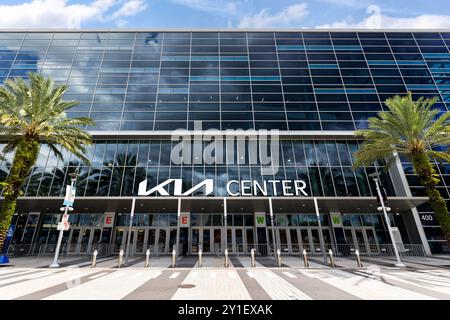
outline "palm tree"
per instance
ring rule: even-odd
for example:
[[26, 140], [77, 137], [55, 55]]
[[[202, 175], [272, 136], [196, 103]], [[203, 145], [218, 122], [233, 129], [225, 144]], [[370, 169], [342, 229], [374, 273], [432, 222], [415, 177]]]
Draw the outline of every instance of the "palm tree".
[[448, 121], [450, 117], [450, 112], [446, 112], [439, 116], [440, 110], [433, 107], [436, 102], [436, 98], [428, 99], [421, 98], [415, 102], [410, 93], [403, 97], [397, 96], [387, 99], [385, 103], [389, 112], [380, 112], [376, 118], [369, 118], [368, 129], [357, 131], [356, 136], [364, 138], [361, 148], [355, 153], [356, 161], [354, 167], [369, 165], [377, 160], [388, 159], [388, 165], [393, 159], [394, 154], [402, 155], [412, 163], [415, 173], [424, 187], [437, 221], [440, 225], [447, 242], [450, 240], [450, 216], [444, 199], [435, 186], [440, 182], [432, 161], [450, 161], [450, 154], [441, 149], [450, 145], [450, 125]]
[[13, 215], [15, 211], [17, 198], [23, 194], [22, 187], [26, 178], [37, 159], [41, 144], [47, 144], [56, 156], [62, 159], [62, 154], [59, 150], [60, 146], [74, 154], [84, 161], [89, 161], [84, 157], [85, 150], [84, 146], [92, 143], [91, 136], [81, 128], [95, 123], [89, 118], [67, 118], [66, 111], [79, 103], [75, 101], [63, 101], [63, 95], [68, 90], [67, 86], [56, 86], [53, 80], [45, 78], [35, 73], [28, 73], [29, 84], [23, 78], [8, 79], [0, 89], [0, 138], [8, 143], [3, 149], [4, 154], [15, 151], [9, 176], [2, 182], [4, 199], [1, 204], [0, 213], [0, 245], [2, 246]]

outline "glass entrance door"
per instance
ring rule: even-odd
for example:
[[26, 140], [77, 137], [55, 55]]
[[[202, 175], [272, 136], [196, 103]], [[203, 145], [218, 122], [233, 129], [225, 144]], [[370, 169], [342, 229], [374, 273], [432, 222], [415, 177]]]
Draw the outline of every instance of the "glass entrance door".
[[212, 252], [218, 254], [222, 252], [222, 229], [214, 228], [216, 229], [212, 229], [213, 237], [213, 245]]
[[144, 245], [145, 241], [145, 236], [146, 230], [144, 228], [140, 228], [136, 230], [135, 234], [134, 244], [135, 244], [133, 252], [138, 253], [138, 254], [145, 253], [146, 249]]
[[368, 253], [366, 252], [375, 253], [379, 252], [379, 248], [376, 236], [375, 230], [370, 227], [358, 227], [356, 228], [346, 228], [344, 231], [347, 242], [350, 246], [350, 250], [353, 251], [357, 249], [362, 253]]
[[288, 252], [290, 251], [289, 244], [290, 243], [288, 239], [288, 230], [285, 228], [276, 228], [276, 232], [277, 242], [276, 244], [279, 249], [280, 247], [281, 252]]
[[90, 253], [96, 248], [97, 248], [100, 241], [101, 235], [101, 229], [97, 228], [75, 228], [71, 229], [68, 240], [68, 253], [75, 254], [83, 254]]
[[72, 229], [69, 237], [68, 244], [68, 252], [71, 253], [76, 253], [77, 251], [79, 237], [80, 233], [80, 229]]
[[190, 243], [191, 241], [190, 248], [190, 253], [199, 253], [197, 252], [201, 249], [200, 234], [200, 229], [196, 228], [192, 228], [191, 231], [191, 238]]
[[218, 228], [203, 228], [191, 228], [190, 249], [190, 253], [193, 254], [198, 253], [198, 249], [202, 249], [202, 252], [206, 254], [211, 253], [218, 253], [222, 252], [222, 229]]

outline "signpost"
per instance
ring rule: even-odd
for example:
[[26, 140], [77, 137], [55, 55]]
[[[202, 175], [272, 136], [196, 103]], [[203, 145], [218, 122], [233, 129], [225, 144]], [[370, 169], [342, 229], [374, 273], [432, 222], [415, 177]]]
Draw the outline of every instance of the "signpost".
[[394, 266], [401, 267], [407, 267], [402, 262], [398, 251], [396, 239], [394, 238], [393, 227], [391, 227], [390, 220], [387, 214], [387, 212], [391, 210], [390, 207], [385, 206], [384, 198], [388, 198], [387, 197], [383, 197], [379, 183], [379, 176], [378, 172], [376, 172], [369, 175], [374, 180], [377, 192], [377, 195], [379, 203], [381, 207], [378, 208], [378, 210], [383, 212], [385, 220], [390, 237], [393, 247], [394, 252], [397, 260], [397, 262]]
[[69, 174], [71, 178], [71, 184], [66, 186], [66, 195], [63, 203], [63, 207], [59, 209], [64, 212], [61, 222], [58, 223], [57, 230], [59, 230], [59, 233], [54, 259], [51, 265], [48, 266], [51, 268], [57, 268], [61, 266], [58, 263], [58, 259], [59, 253], [64, 231], [67, 231], [70, 227], [68, 211], [73, 211], [73, 206], [75, 198], [76, 191], [75, 184], [77, 173], [73, 173]]

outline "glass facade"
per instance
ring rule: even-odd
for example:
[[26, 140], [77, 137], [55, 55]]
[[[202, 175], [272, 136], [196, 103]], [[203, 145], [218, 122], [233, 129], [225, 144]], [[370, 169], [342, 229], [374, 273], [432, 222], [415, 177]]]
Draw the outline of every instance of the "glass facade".
[[387, 97], [412, 91], [415, 96], [438, 96], [438, 106], [445, 111], [450, 100], [450, 85], [448, 76], [450, 69], [450, 33], [404, 32], [165, 32], [62, 33], [0, 33], [0, 83], [9, 77], [23, 76], [32, 70], [53, 77], [57, 82], [71, 85], [65, 98], [80, 100], [80, 105], [69, 112], [71, 116], [90, 116], [97, 121], [96, 130], [170, 130], [178, 128], [193, 129], [193, 121], [202, 119], [205, 128], [228, 129], [228, 128], [298, 130], [352, 130], [366, 127], [368, 118], [384, 108], [382, 103]]
[[[254, 180], [259, 181], [275, 179], [280, 180], [303, 180], [307, 183], [306, 193], [311, 196], [336, 196], [340, 197], [357, 196], [376, 196], [373, 181], [367, 176], [376, 171], [382, 171], [379, 166], [366, 167], [355, 170], [352, 167], [354, 159], [353, 154], [359, 147], [359, 141], [331, 140], [282, 140], [280, 148], [280, 167], [273, 175], [261, 175], [261, 163], [249, 164], [248, 148], [239, 156], [245, 159], [244, 163], [232, 165], [185, 164], [177, 165], [172, 162], [170, 155], [175, 142], [163, 140], [128, 140], [124, 141], [97, 141], [87, 150], [87, 156], [91, 161], [91, 167], [82, 164], [72, 155], [66, 154], [65, 161], [57, 160], [46, 145], [41, 148], [38, 160], [24, 188], [24, 196], [64, 196], [66, 182], [70, 182], [68, 174], [78, 169], [80, 174], [77, 180], [77, 196], [126, 196], [137, 195], [139, 183], [148, 178], [152, 185], [160, 184], [168, 179], [183, 179], [184, 189], [188, 189], [206, 179], [214, 179], [215, 190], [212, 195], [226, 196], [226, 182], [233, 180]], [[0, 164], [0, 172], [5, 178], [8, 174], [11, 156]], [[390, 196], [395, 194], [387, 175], [385, 185]], [[277, 185], [277, 193], [282, 194], [281, 185]], [[274, 194], [272, 185], [269, 185], [270, 194]], [[202, 190], [198, 190], [193, 196], [201, 195]]]
[[[412, 92], [413, 97], [438, 97], [437, 108], [446, 112], [450, 103], [450, 32], [364, 32], [348, 31], [250, 32], [240, 31], [218, 32], [211, 31], [183, 32], [143, 31], [137, 32], [0, 32], [0, 84], [9, 78], [26, 77], [28, 72], [37, 72], [51, 77], [59, 84], [70, 85], [64, 99], [76, 99], [81, 103], [68, 112], [69, 117], [90, 116], [96, 121], [96, 127], [87, 129], [101, 134], [113, 133], [114, 138], [98, 138], [94, 135], [95, 143], [86, 151], [92, 166], [83, 165], [75, 156], [63, 151], [65, 161], [57, 160], [45, 145], [41, 149], [38, 160], [23, 189], [25, 197], [62, 197], [69, 174], [79, 167], [80, 175], [77, 181], [77, 196], [115, 197], [136, 195], [139, 182], [148, 178], [154, 186], [170, 178], [183, 180], [184, 188], [192, 187], [205, 179], [214, 179], [215, 187], [212, 196], [225, 196], [227, 180], [303, 180], [307, 182], [307, 193], [313, 196], [344, 197], [373, 197], [376, 191], [368, 174], [382, 170], [382, 163], [353, 171], [353, 153], [358, 150], [360, 142], [351, 137], [354, 130], [367, 127], [367, 119], [385, 108], [383, 103], [387, 98]], [[194, 129], [194, 121], [202, 121], [202, 129], [277, 129], [291, 134], [280, 142], [280, 169], [272, 175], [261, 176], [261, 163], [214, 164], [175, 164], [169, 159], [174, 142], [156, 135], [178, 129]], [[443, 238], [428, 204], [418, 207], [420, 219], [432, 249], [439, 251]], [[450, 205], [450, 165], [443, 163], [435, 165], [442, 180], [438, 188]], [[401, 160], [413, 196], [424, 196], [424, 192], [409, 163]], [[56, 225], [57, 219], [45, 216], [47, 220], [32, 221], [25, 217], [18, 221], [49, 233], [44, 236], [55, 238], [49, 226]], [[0, 162], [0, 180], [7, 178], [12, 156], [6, 154], [6, 159]], [[389, 196], [396, 195], [388, 175], [383, 178]], [[338, 132], [348, 132], [344, 139], [320, 137]], [[382, 227], [373, 220], [371, 225], [380, 237]], [[316, 134], [309, 138], [301, 138], [299, 131]], [[36, 239], [40, 234], [31, 233], [24, 238]], [[144, 225], [151, 226], [147, 216]], [[148, 138], [140, 137], [144, 130]], [[122, 226], [120, 218], [115, 225]]]

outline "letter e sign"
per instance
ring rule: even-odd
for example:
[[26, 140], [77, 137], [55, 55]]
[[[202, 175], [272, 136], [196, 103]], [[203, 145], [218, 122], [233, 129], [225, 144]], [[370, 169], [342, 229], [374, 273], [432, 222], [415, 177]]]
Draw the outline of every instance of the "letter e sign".
[[180, 213], [180, 227], [189, 227], [190, 223], [190, 216], [189, 212], [183, 212], [185, 213]]

